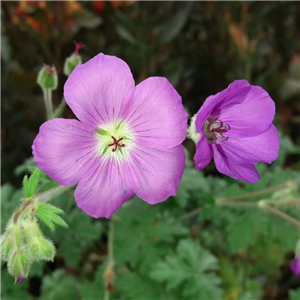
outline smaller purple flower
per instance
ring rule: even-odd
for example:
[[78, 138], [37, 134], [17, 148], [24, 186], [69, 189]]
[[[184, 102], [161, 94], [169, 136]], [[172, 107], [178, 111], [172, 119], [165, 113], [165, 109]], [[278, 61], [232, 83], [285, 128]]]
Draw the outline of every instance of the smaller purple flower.
[[300, 278], [300, 255], [299, 253], [298, 257], [297, 257], [291, 262], [290, 267], [290, 268], [295, 275]]
[[252, 86], [245, 80], [236, 80], [224, 90], [214, 95], [207, 98], [202, 106], [192, 120], [188, 135], [196, 144], [196, 152], [194, 158], [196, 169], [204, 169], [209, 163], [213, 157], [218, 171], [235, 179], [239, 179], [249, 183], [253, 183], [259, 181], [259, 175], [254, 165], [255, 163], [260, 162], [271, 163], [277, 158], [279, 149], [279, 136], [275, 127], [272, 123], [275, 112], [275, 104], [267, 92], [258, 86]]
[[16, 283], [19, 284], [24, 280], [24, 277], [22, 273], [18, 278], [17, 277]]

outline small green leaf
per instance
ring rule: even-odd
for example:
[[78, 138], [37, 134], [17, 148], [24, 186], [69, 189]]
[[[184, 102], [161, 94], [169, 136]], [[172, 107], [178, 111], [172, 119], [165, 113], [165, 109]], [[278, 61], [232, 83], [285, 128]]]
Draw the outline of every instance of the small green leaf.
[[63, 227], [68, 228], [68, 224], [57, 214], [63, 214], [64, 212], [60, 209], [52, 205], [45, 203], [40, 203], [37, 207], [35, 212], [37, 217], [43, 222], [53, 231], [55, 230], [55, 226], [54, 223]]
[[29, 198], [33, 197], [39, 181], [40, 173], [41, 171], [37, 168], [36, 168], [33, 173], [30, 177], [29, 180], [27, 175], [24, 176], [23, 181], [23, 185], [25, 197]]
[[295, 290], [289, 290], [289, 300], [299, 300], [300, 298], [300, 288], [299, 288]]

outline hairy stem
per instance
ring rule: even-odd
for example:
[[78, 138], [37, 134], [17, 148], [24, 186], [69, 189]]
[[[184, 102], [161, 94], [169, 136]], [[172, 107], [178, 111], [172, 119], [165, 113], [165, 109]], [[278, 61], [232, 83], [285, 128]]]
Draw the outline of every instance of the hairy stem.
[[71, 188], [71, 187], [60, 186], [46, 191], [37, 195], [35, 199], [39, 202], [41, 203], [45, 203], [52, 199], [53, 198], [63, 193]]
[[287, 188], [290, 186], [290, 182], [288, 182], [286, 183], [268, 188], [258, 191], [248, 193], [238, 196], [231, 197], [220, 199], [218, 201], [219, 205], [221, 203], [239, 200], [250, 198], [263, 195], [266, 194], [273, 193], [273, 192]]
[[46, 109], [47, 119], [47, 120], [51, 120], [53, 117], [53, 112], [52, 95], [52, 91], [51, 89], [43, 88], [44, 100]]
[[27, 207], [34, 202], [31, 198], [30, 200], [28, 200], [21, 205], [21, 206], [16, 212], [13, 217], [13, 223], [16, 224], [18, 220], [18, 219], [24, 210], [26, 210]]
[[300, 221], [297, 220], [278, 209], [268, 205], [263, 205], [262, 207], [267, 210], [271, 212], [275, 215], [281, 217], [286, 220], [295, 225], [299, 228], [300, 228]]

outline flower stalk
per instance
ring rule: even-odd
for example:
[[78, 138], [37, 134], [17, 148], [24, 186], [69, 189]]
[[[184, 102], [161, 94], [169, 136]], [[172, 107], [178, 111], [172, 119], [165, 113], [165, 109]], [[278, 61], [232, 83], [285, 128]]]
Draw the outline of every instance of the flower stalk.
[[53, 118], [53, 112], [52, 95], [52, 90], [48, 88], [43, 88], [44, 100], [46, 109], [47, 119], [48, 120], [54, 119]]
[[109, 228], [108, 239], [108, 264], [104, 274], [105, 289], [104, 300], [109, 300], [110, 292], [111, 294], [114, 290], [114, 286], [115, 274], [113, 270], [114, 264], [113, 252], [114, 234], [114, 222], [115, 222], [114, 218], [110, 218]]

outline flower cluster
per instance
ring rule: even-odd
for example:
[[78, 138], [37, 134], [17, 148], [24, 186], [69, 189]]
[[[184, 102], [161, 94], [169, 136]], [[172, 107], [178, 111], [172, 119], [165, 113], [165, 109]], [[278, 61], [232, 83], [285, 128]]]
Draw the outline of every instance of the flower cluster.
[[[99, 54], [84, 64], [76, 66], [66, 82], [64, 89], [64, 96], [68, 105], [79, 120], [61, 119], [54, 119], [43, 124], [33, 144], [33, 154], [37, 166], [54, 180], [63, 185], [68, 186], [78, 184], [74, 195], [79, 207], [93, 217], [108, 217], [134, 195], [139, 197], [150, 204], [155, 204], [165, 200], [176, 193], [184, 169], [185, 159], [184, 149], [182, 145], [187, 133], [187, 116], [180, 96], [166, 78], [152, 76], [135, 86], [132, 74], [126, 63], [117, 57]], [[260, 179], [253, 163], [260, 162], [270, 163], [277, 157], [279, 145], [278, 132], [272, 124], [275, 111], [274, 102], [262, 88], [250, 85], [245, 79], [233, 82], [226, 90], [208, 98], [192, 120], [188, 135], [197, 145], [195, 159], [196, 169], [203, 169], [214, 158], [218, 170], [223, 174], [252, 183]]]
[[34, 211], [37, 205], [34, 201], [29, 200], [23, 203], [23, 206], [26, 207], [26, 211], [20, 216], [17, 211], [11, 220], [10, 220], [2, 237], [1, 244], [1, 259], [7, 262], [8, 271], [15, 279], [15, 283], [21, 283], [28, 275], [33, 262], [43, 260], [50, 261], [54, 260], [55, 250], [54, 244], [50, 240], [46, 239], [41, 231], [36, 218], [32, 215], [32, 211]]

